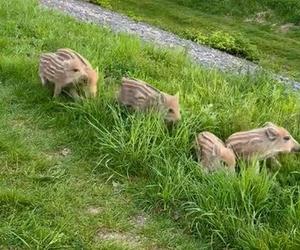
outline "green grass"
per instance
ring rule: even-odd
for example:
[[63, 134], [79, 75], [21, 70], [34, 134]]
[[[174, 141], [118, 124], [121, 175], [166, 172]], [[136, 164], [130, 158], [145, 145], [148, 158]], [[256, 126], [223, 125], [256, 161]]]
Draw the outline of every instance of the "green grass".
[[[95, 51], [98, 56], [91, 61], [101, 64], [101, 56], [111, 42], [121, 44], [125, 37], [116, 37], [104, 30], [99, 31], [96, 27], [76, 23], [71, 19], [52, 13], [40, 10], [34, 1], [24, 1], [1, 2], [0, 7], [2, 25], [0, 31], [1, 37], [0, 90], [0, 110], [1, 114], [0, 125], [0, 249], [60, 249], [64, 248], [79, 249], [124, 249], [127, 240], [115, 241], [102, 241], [99, 232], [113, 232], [128, 239], [128, 249], [134, 249], [131, 235], [137, 235], [142, 239], [139, 248], [150, 249], [156, 247], [186, 249], [198, 248], [200, 243], [193, 239], [169, 218], [157, 213], [145, 212], [147, 219], [145, 227], [134, 222], [136, 216], [144, 214], [132, 195], [123, 191], [129, 183], [122, 184], [120, 188], [114, 186], [112, 181], [95, 171], [98, 159], [98, 153], [93, 153], [95, 142], [93, 129], [80, 117], [66, 110], [63, 104], [68, 105], [66, 98], [57, 103], [51, 99], [48, 91], [42, 88], [37, 74], [38, 56], [43, 51], [50, 51], [61, 47], [68, 46], [79, 49], [83, 40], [77, 35], [80, 29], [88, 42], [94, 33], [102, 45], [98, 47], [87, 42], [86, 52], [90, 59]], [[112, 53], [117, 53], [118, 45], [109, 48], [102, 64], [110, 57]], [[71, 149], [71, 153], [64, 157], [60, 152], [65, 148]], [[60, 35], [62, 30], [68, 31], [68, 39]], [[92, 214], [91, 209], [98, 209], [100, 213]]]
[[[0, 83], [0, 130], [0, 248], [31, 249], [69, 248], [74, 249], [125, 249], [126, 238], [129, 242], [127, 248], [162, 249], [299, 249], [300, 243], [299, 155], [291, 155], [279, 158], [284, 167], [277, 169], [263, 169], [260, 174], [255, 174], [255, 166], [242, 167], [238, 175], [228, 175], [222, 172], [209, 175], [203, 174], [197, 164], [191, 147], [195, 134], [207, 129], [224, 139], [234, 132], [259, 126], [269, 120], [287, 128], [296, 139], [300, 140], [300, 110], [299, 95], [270, 80], [268, 76], [240, 77], [204, 70], [188, 61], [182, 52], [159, 50], [132, 37], [115, 34], [95, 26], [77, 22], [71, 18], [40, 9], [33, 0], [14, 0], [0, 3], [1, 38]], [[63, 97], [56, 101], [52, 100], [50, 93], [42, 87], [38, 75], [38, 58], [41, 52], [55, 50], [61, 47], [71, 47], [86, 56], [101, 74], [99, 82], [99, 96], [94, 100], [75, 103]], [[147, 115], [128, 112], [116, 104], [115, 92], [123, 75], [129, 75], [149, 82], [164, 91], [173, 94], [179, 90], [183, 120], [176, 126], [167, 130], [158, 114]], [[133, 222], [136, 215], [141, 215], [143, 210], [148, 218], [145, 227]], [[110, 234], [120, 236], [121, 241], [103, 241]], [[60, 153], [65, 147], [71, 150], [65, 157]], [[136, 247], [136, 235], [140, 237], [140, 246]], [[96, 209], [100, 210], [98, 214], [91, 213]]]
[[[206, 1], [202, 0], [198, 1], [192, 0], [188, 1], [176, 0], [142, 0], [138, 1], [130, 0], [89, 0], [92, 2], [99, 4], [104, 7], [123, 13], [138, 21], [144, 21], [175, 33], [183, 37], [194, 40], [245, 58], [256, 61], [265, 68], [270, 69], [276, 72], [300, 79], [299, 69], [300, 67], [300, 29], [299, 24], [300, 18], [299, 5], [299, 1], [295, 0], [285, 1], [287, 0], [266, 0], [244, 1], [237, 0], [221, 1]], [[290, 22], [296, 25], [287, 32], [280, 32], [280, 26]], [[260, 18], [263, 22], [255, 21], [256, 15], [265, 12], [265, 18]]]
[[[181, 5], [199, 9], [203, 11], [209, 12], [213, 14], [219, 14], [235, 16], [240, 16], [250, 15], [256, 12], [263, 11], [273, 11], [276, 15], [277, 21], [286, 22], [292, 22], [296, 24], [300, 21], [300, 10], [299, 12], [300, 5], [299, 1], [295, 0], [245, 0], [247, 1], [239, 0], [212, 0], [208, 2], [204, 0], [172, 0]], [[274, 18], [276, 17], [271, 15], [269, 18]]]

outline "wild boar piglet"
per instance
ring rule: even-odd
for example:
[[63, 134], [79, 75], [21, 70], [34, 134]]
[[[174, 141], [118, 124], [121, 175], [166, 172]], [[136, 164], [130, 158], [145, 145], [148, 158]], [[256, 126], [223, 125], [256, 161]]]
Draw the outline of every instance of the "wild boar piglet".
[[228, 148], [226, 148], [224, 143], [218, 137], [213, 134], [206, 131], [201, 133], [196, 136], [195, 148], [199, 164], [200, 163], [208, 172], [214, 171], [220, 169], [224, 167], [231, 172], [235, 172], [235, 166], [236, 162], [235, 160], [235, 156], [232, 150]]
[[237, 157], [246, 160], [256, 159], [257, 160], [262, 160], [275, 157], [277, 154], [281, 153], [300, 152], [300, 146], [298, 142], [293, 138], [287, 130], [274, 124], [268, 121], [263, 127], [247, 131], [235, 133], [229, 137], [226, 141], [227, 147], [232, 149], [235, 153]]
[[122, 84], [119, 91], [118, 96], [118, 102], [123, 105], [138, 111], [148, 111], [149, 109], [153, 109], [163, 113], [166, 122], [174, 123], [181, 119], [179, 100], [178, 94], [173, 96], [166, 93], [162, 92], [148, 84], [144, 82], [139, 80], [126, 78], [122, 78]]
[[61, 93], [62, 89], [68, 87], [70, 90], [70, 94], [75, 98], [79, 97], [75, 87], [81, 86], [85, 90], [87, 95], [94, 97], [96, 96], [97, 90], [98, 73], [94, 70], [89, 62], [83, 57], [79, 53], [67, 48], [62, 49], [58, 49], [55, 53], [46, 53], [42, 54], [40, 58], [39, 71], [39, 75], [44, 86], [50, 82], [54, 84], [54, 92], [53, 96], [56, 97]]

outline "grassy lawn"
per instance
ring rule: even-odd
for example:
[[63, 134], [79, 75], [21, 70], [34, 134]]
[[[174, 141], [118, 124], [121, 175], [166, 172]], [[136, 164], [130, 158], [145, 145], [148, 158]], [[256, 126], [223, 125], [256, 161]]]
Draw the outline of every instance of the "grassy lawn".
[[[123, 13], [139, 21], [144, 21], [175, 33], [183, 37], [204, 43], [209, 45], [249, 59], [258, 59], [259, 64], [266, 68], [271, 69], [276, 72], [300, 79], [300, 26], [299, 1], [295, 0], [286, 1], [264, 0], [245, 1], [235, 0], [223, 1], [215, 0], [211, 1], [199, 0], [200, 1], [192, 0], [187, 1], [177, 0], [142, 0], [138, 1], [132, 0], [89, 0], [92, 2], [97, 3], [104, 7]], [[284, 28], [284, 24], [293, 24], [288, 30]]]
[[[0, 102], [0, 242], [0, 249], [60, 249], [64, 248], [77, 249], [138, 249], [170, 248], [191, 249], [199, 247], [199, 242], [187, 235], [183, 229], [166, 216], [157, 213], [143, 212], [138, 202], [129, 192], [123, 193], [128, 183], [123, 184], [103, 176], [103, 169], [98, 171], [98, 152], [94, 153], [95, 143], [93, 131], [80, 116], [66, 110], [67, 100], [62, 99], [59, 103], [51, 100], [49, 93], [41, 87], [37, 74], [38, 56], [42, 51], [49, 51], [59, 47], [68, 46], [79, 49], [83, 40], [78, 35], [78, 30], [82, 30], [82, 34], [87, 40], [96, 33], [96, 37], [101, 43], [101, 47], [87, 43], [85, 51], [89, 57], [93, 59], [93, 63], [100, 62], [102, 51], [112, 42], [117, 45], [110, 48], [108, 53], [116, 53], [123, 38], [115, 36], [97, 28], [76, 23], [71, 19], [40, 10], [34, 1], [22, 1], [0, 2], [1, 19]], [[98, 58], [90, 57], [97, 50]], [[66, 31], [66, 36], [60, 36], [62, 30]]]
[[[234, 131], [253, 128], [267, 121], [271, 121], [287, 128], [296, 140], [300, 140], [299, 94], [290, 92], [264, 76], [240, 77], [204, 70], [188, 61], [184, 56], [184, 52], [160, 50], [142, 43], [137, 39], [123, 35], [116, 35], [92, 25], [80, 23], [72, 19], [50, 11], [43, 10], [32, 0], [0, 1], [0, 113], [0, 249], [63, 249], [220, 249], [225, 248], [248, 249], [298, 249], [300, 245], [299, 155], [281, 156], [282, 169], [263, 169], [260, 174], [255, 174], [255, 167], [244, 168], [235, 176], [220, 172], [210, 175], [203, 174], [196, 162], [191, 147], [195, 134], [204, 130], [209, 130], [225, 140]], [[64, 97], [54, 101], [48, 91], [42, 87], [38, 75], [38, 58], [41, 52], [55, 50], [62, 47], [71, 47], [86, 56], [101, 74], [99, 82], [99, 96], [94, 100], [75, 103]], [[179, 90], [183, 119], [177, 126], [167, 130], [158, 114], [143, 115], [127, 112], [116, 104], [114, 96], [123, 75], [129, 75], [149, 82], [166, 92], [173, 94]]]

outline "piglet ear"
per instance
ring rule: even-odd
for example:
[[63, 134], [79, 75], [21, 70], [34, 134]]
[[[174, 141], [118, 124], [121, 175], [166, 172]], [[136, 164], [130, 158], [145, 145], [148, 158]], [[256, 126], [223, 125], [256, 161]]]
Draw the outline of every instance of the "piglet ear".
[[267, 122], [262, 126], [265, 127], [275, 127], [277, 126], [273, 123], [271, 122]]
[[63, 63], [63, 67], [67, 68], [68, 67], [69, 67], [71, 63], [70, 64], [70, 60], [65, 60]]
[[276, 140], [276, 139], [279, 135], [278, 131], [273, 127], [267, 127], [266, 132], [266, 134], [269, 139], [269, 140], [273, 141]]

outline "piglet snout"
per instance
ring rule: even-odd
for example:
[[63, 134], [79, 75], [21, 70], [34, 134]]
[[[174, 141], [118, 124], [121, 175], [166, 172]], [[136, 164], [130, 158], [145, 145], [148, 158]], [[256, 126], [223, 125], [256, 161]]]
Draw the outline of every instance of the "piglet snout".
[[292, 152], [300, 152], [300, 145], [297, 143], [294, 144], [296, 145], [292, 148]]

